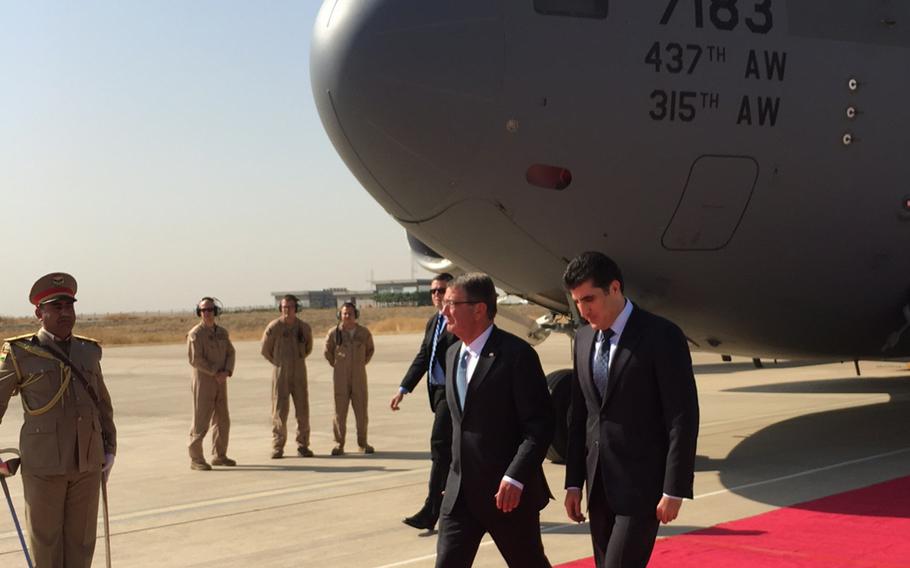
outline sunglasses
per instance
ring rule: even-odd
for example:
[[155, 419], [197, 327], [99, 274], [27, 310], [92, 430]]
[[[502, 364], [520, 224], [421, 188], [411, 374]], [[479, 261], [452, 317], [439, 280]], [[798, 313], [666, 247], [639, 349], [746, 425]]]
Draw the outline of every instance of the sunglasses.
[[431, 294], [444, 294], [446, 290], [446, 288], [442, 287], [444, 288], [431, 288], [430, 291]]
[[199, 311], [202, 312], [214, 312], [215, 310], [215, 308], [200, 308]]

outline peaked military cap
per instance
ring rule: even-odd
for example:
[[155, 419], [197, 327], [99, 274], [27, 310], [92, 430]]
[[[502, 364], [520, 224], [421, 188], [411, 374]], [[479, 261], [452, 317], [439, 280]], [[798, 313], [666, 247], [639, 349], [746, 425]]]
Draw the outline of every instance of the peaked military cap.
[[77, 290], [77, 283], [74, 277], [66, 273], [58, 272], [54, 272], [46, 275], [38, 279], [34, 284], [29, 295], [29, 302], [36, 306], [62, 298], [68, 298], [76, 301], [75, 295]]

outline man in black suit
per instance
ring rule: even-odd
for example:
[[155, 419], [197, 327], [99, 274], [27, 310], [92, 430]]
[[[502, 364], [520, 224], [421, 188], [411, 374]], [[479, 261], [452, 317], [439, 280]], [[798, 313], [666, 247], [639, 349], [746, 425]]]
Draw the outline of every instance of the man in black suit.
[[399, 392], [391, 399], [390, 408], [396, 412], [406, 393], [411, 393], [426, 373], [430, 407], [434, 415], [430, 439], [432, 464], [430, 472], [428, 494], [422, 509], [414, 515], [404, 519], [403, 523], [418, 529], [432, 530], [438, 520], [443, 493], [451, 460], [452, 423], [445, 392], [445, 355], [448, 348], [457, 341], [456, 337], [447, 331], [443, 307], [444, 295], [448, 284], [454, 277], [448, 273], [441, 273], [431, 280], [431, 299], [438, 312], [428, 320], [423, 341], [399, 388]]
[[677, 517], [683, 499], [693, 497], [694, 464], [699, 416], [697, 394], [686, 337], [676, 325], [634, 305], [624, 297], [623, 280], [619, 268], [610, 258], [598, 252], [586, 252], [569, 262], [563, 279], [582, 317], [591, 325], [580, 328], [575, 338], [574, 369], [566, 469], [566, 512], [573, 521], [585, 521], [581, 508], [581, 489], [586, 482], [591, 534], [597, 568], [646, 567], [652, 551], [660, 522], [669, 523]]
[[447, 351], [446, 393], [453, 423], [452, 462], [444, 495], [437, 548], [437, 568], [471, 567], [483, 535], [488, 531], [509, 566], [525, 568], [549, 567], [540, 536], [539, 513], [551, 497], [541, 465], [552, 437], [554, 423], [553, 408], [538, 355], [526, 342], [495, 327], [492, 323], [497, 310], [495, 285], [488, 275], [470, 272], [455, 279], [446, 290], [444, 309], [449, 331], [461, 339]]

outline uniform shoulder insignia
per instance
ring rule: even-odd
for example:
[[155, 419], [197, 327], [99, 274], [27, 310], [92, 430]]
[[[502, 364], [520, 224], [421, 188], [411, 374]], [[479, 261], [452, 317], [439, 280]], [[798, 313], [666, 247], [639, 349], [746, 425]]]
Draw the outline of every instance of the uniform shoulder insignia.
[[101, 341], [90, 337], [73, 334], [73, 337], [80, 340], [90, 342], [99, 345], [101, 344]]
[[28, 334], [23, 334], [18, 336], [10, 337], [2, 340], [5, 342], [11, 343], [11, 342], [24, 339], [30, 339], [36, 335], [33, 333], [26, 333]]
[[11, 349], [11, 344], [17, 341], [26, 340], [32, 341], [36, 335], [33, 333], [20, 335], [3, 339], [3, 343], [0, 347], [0, 364], [4, 363]]

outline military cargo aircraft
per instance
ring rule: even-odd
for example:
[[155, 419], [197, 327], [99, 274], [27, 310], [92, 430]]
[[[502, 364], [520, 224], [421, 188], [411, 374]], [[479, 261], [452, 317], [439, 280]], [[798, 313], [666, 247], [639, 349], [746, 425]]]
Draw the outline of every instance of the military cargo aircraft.
[[910, 355], [910, 256], [904, 248], [910, 240], [910, 115], [910, 3], [887, 0], [871, 2], [800, 0], [325, 0], [315, 25], [311, 57], [312, 86], [323, 124], [336, 149], [366, 190], [405, 228], [428, 265], [484, 270], [505, 290], [563, 314], [572, 310], [559, 279], [568, 259], [585, 250], [600, 250], [615, 258], [624, 271], [627, 293], [636, 302], [679, 323], [697, 348], [731, 355], [839, 358], [901, 358]]

